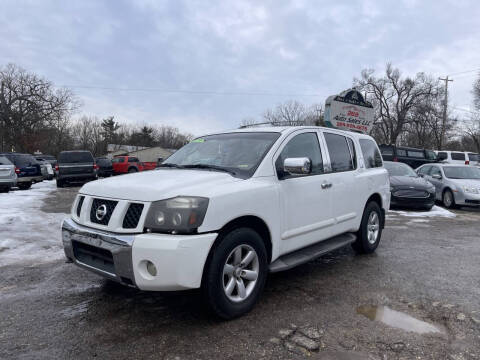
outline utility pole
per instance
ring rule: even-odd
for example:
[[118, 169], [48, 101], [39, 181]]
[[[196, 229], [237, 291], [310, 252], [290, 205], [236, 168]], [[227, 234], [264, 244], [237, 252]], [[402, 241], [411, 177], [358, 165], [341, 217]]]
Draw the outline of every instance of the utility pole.
[[445, 85], [444, 104], [443, 117], [442, 124], [440, 141], [440, 145], [441, 145], [439, 150], [442, 150], [443, 142], [445, 134], [445, 129], [447, 121], [447, 116], [448, 96], [448, 83], [454, 81], [451, 79], [449, 79], [448, 75], [444, 78], [439, 78], [440, 81], [445, 81]]
[[0, 111], [1, 131], [1, 138], [0, 142], [1, 152], [5, 151], [4, 150], [4, 140], [5, 134], [4, 136], [5, 130], [5, 121], [4, 116], [6, 116], [6, 112], [2, 111], [4, 98], [4, 85], [3, 80], [0, 80]]

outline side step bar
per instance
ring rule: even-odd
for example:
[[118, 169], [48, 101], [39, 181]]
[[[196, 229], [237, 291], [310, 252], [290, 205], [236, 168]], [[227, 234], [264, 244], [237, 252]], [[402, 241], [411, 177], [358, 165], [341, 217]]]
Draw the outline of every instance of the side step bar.
[[310, 261], [332, 251], [350, 244], [356, 240], [356, 235], [349, 233], [339, 235], [293, 252], [282, 256], [269, 265], [269, 270], [273, 273], [287, 270]]

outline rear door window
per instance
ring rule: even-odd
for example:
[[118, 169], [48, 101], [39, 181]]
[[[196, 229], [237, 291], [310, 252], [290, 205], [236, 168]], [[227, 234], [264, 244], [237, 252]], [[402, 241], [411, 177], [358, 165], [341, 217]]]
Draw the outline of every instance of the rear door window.
[[383, 166], [383, 161], [377, 146], [374, 141], [367, 139], [360, 139], [359, 141], [361, 147], [366, 168], [370, 168], [381, 167]]
[[398, 149], [397, 147], [397, 156], [407, 156], [407, 151], [403, 149]]
[[65, 153], [60, 153], [59, 158], [59, 162], [62, 163], [93, 163], [94, 161], [93, 156], [88, 152], [67, 152]]
[[452, 152], [451, 155], [451, 159], [454, 160], [458, 160], [465, 161], [465, 153], [457, 152]]
[[353, 170], [355, 169], [354, 160], [346, 137], [341, 135], [325, 132], [324, 135], [328, 150], [331, 164], [332, 172], [340, 172]]

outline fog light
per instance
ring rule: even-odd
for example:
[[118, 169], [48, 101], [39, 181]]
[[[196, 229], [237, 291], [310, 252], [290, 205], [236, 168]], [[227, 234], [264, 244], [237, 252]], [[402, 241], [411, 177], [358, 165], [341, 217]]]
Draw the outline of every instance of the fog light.
[[147, 260], [146, 266], [148, 273], [152, 276], [156, 276], [157, 274], [157, 270], [155, 266], [152, 262], [148, 261]]

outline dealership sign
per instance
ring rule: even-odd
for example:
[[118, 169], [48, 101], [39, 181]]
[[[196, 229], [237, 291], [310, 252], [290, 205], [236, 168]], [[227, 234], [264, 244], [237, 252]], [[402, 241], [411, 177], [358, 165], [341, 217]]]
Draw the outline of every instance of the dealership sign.
[[324, 117], [326, 125], [332, 127], [345, 130], [352, 130], [367, 133], [372, 129], [374, 121], [374, 112], [373, 105], [365, 100], [362, 94], [358, 91], [354, 89], [349, 89], [338, 95], [333, 95], [327, 98], [325, 105], [325, 113]]

